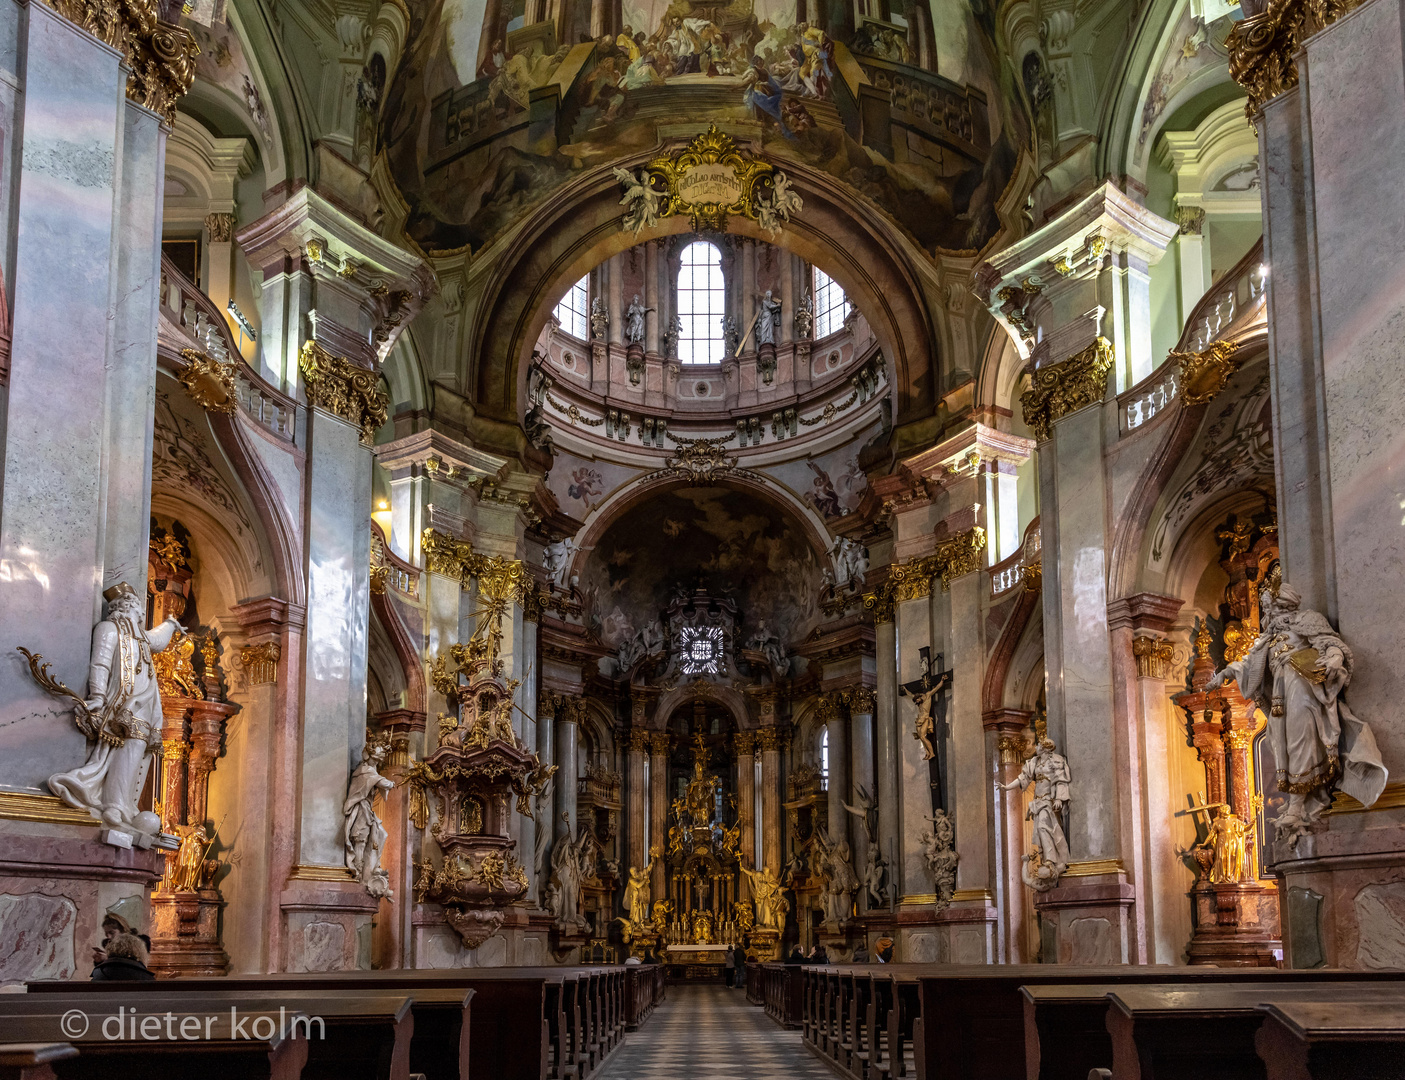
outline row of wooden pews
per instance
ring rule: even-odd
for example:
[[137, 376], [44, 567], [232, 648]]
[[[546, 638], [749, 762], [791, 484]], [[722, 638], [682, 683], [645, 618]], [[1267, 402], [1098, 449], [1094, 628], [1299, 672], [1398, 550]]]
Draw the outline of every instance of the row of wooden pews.
[[848, 1080], [887, 1080], [910, 1077], [955, 1080], [1076, 1080], [1105, 1076], [1118, 1080], [1210, 1080], [1246, 1077], [1283, 1080], [1348, 1076], [1355, 1080], [1405, 1076], [1405, 973], [1161, 966], [1078, 967], [1045, 965], [847, 965], [801, 966], [766, 964], [759, 970], [767, 1013], [784, 1025], [792, 992], [805, 1045]]
[[31, 1080], [149, 1080], [153, 1066], [240, 1080], [409, 1080], [413, 1073], [438, 1080], [584, 1080], [600, 1067], [631, 1027], [637, 1027], [663, 996], [665, 984], [659, 965], [347, 972], [253, 975], [151, 982], [34, 983], [27, 994], [0, 994], [0, 1061], [10, 1061], [0, 1079]]

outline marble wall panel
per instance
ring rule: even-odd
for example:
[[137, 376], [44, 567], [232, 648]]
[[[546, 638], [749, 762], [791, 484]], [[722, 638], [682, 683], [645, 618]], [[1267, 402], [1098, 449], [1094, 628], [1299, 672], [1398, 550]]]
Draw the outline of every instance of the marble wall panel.
[[0, 892], [0, 939], [4, 944], [0, 951], [0, 985], [43, 979], [70, 979], [77, 973], [75, 942], [78, 908], [66, 897], [32, 893], [17, 895]]
[[5, 645], [10, 658], [0, 665], [0, 784], [39, 791], [49, 775], [83, 760], [86, 748], [68, 710], [36, 686], [12, 645], [24, 644], [52, 662], [55, 676], [80, 689], [86, 677], [91, 629], [99, 612], [103, 565], [103, 470], [107, 451], [105, 347], [112, 276], [115, 182], [123, 126], [125, 77], [116, 54], [41, 5], [4, 6], [5, 17], [22, 20], [23, 154], [6, 155], [20, 160], [18, 205], [12, 209], [14, 275], [12, 352], [4, 444], [3, 500], [0, 515], [0, 624], [24, 630], [24, 640]]
[[[1312, 143], [1312, 182], [1325, 427], [1328, 445], [1338, 627], [1358, 655], [1349, 696], [1354, 711], [1373, 725], [1386, 765], [1396, 772], [1405, 767], [1405, 722], [1398, 705], [1405, 697], [1405, 670], [1398, 661], [1405, 648], [1405, 627], [1399, 617], [1398, 584], [1405, 579], [1405, 533], [1401, 523], [1405, 498], [1405, 394], [1382, 391], [1383, 380], [1396, 380], [1405, 330], [1405, 191], [1388, 179], [1405, 168], [1405, 57], [1401, 54], [1405, 15], [1399, 4], [1373, 2], [1333, 24], [1309, 49], [1305, 84]], [[1369, 137], [1363, 138], [1362, 116], [1369, 109]]]
[[344, 860], [342, 807], [350, 771], [359, 760], [365, 736], [369, 606], [369, 552], [371, 489], [370, 453], [360, 443], [358, 429], [317, 409], [309, 415], [307, 567], [308, 581], [302, 759], [302, 800], [299, 862], [316, 865], [341, 865]]

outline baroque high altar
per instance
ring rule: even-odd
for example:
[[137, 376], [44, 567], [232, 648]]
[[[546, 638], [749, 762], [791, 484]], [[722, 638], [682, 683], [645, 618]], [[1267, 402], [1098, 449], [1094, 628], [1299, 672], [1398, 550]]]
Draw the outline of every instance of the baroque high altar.
[[587, 963], [652, 954], [684, 977], [711, 977], [728, 942], [761, 959], [819, 946], [843, 960], [890, 937], [896, 959], [926, 963], [1228, 964], [1405, 969], [1405, 668], [1400, 662], [1402, 394], [1385, 392], [1401, 351], [1399, 174], [1405, 172], [1401, 5], [1391, 0], [1160, 3], [930, 0], [889, 21], [826, 4], [786, 27], [748, 4], [623, 16], [620, 4], [532, 4], [510, 32], [502, 4], [370, 4], [281, 0], [271, 23], [256, 1], [0, 4], [0, 132], [0, 537], [0, 984], [88, 977], [105, 920], [141, 930], [159, 976]]

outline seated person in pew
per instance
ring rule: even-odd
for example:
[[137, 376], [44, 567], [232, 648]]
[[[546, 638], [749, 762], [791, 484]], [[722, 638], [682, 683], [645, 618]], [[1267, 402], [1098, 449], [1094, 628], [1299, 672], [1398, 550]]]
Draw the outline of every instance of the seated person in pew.
[[116, 934], [105, 942], [104, 959], [93, 968], [91, 981], [154, 981], [155, 975], [148, 968], [145, 962], [148, 956], [147, 947], [137, 935], [128, 932]]

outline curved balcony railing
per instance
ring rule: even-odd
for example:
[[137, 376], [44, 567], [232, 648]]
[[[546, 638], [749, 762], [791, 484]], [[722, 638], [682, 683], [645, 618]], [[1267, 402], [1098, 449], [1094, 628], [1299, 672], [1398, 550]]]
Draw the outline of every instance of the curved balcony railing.
[[1000, 597], [1014, 589], [1028, 578], [1028, 567], [1042, 564], [1042, 535], [1040, 529], [1040, 519], [1037, 515], [1027, 527], [1021, 547], [1005, 559], [991, 567], [989, 571], [992, 597]]
[[[1263, 242], [1261, 237], [1253, 248], [1211, 287], [1192, 310], [1174, 352], [1201, 352], [1217, 342], [1250, 338], [1266, 329], [1266, 287], [1268, 270], [1263, 261]], [[1119, 430], [1124, 436], [1138, 429], [1168, 408], [1179, 395], [1180, 364], [1164, 363], [1139, 383], [1119, 395]]]
[[290, 443], [295, 439], [298, 403], [268, 383], [245, 361], [231, 337], [226, 319], [212, 300], [192, 282], [163, 254], [161, 260], [162, 288], [161, 315], [191, 339], [191, 346], [220, 362], [231, 364], [234, 370], [238, 404], [248, 417], [275, 436]]

